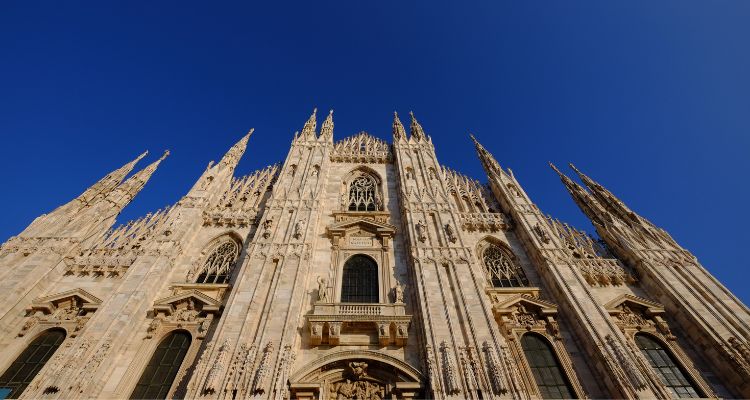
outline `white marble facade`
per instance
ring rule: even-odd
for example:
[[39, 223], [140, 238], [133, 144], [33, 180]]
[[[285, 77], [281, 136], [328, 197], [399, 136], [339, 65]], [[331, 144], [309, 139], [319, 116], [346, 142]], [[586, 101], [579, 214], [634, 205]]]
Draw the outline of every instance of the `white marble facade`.
[[542, 213], [524, 191], [520, 182], [474, 139], [477, 152], [487, 174], [487, 185], [439, 164], [431, 139], [412, 115], [409, 135], [394, 115], [392, 144], [365, 133], [334, 141], [332, 112], [318, 129], [315, 112], [294, 137], [285, 162], [236, 178], [233, 169], [245, 152], [250, 133], [233, 146], [218, 163], [210, 163], [191, 190], [175, 205], [113, 228], [118, 214], [140, 190], [167, 155], [131, 175], [141, 156], [103, 178], [72, 201], [39, 218], [0, 248], [0, 385], [10, 397], [53, 399], [93, 398], [460, 399], [572, 397], [591, 398], [750, 397], [750, 314], [747, 308], [665, 232], [631, 210], [606, 189], [576, 169], [582, 186], [552, 166], [573, 198], [597, 229], [601, 241]]

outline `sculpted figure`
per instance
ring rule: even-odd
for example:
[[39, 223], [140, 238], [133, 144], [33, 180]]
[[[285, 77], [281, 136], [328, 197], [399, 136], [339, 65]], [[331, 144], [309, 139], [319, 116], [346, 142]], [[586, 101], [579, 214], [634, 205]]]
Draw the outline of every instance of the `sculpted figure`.
[[400, 282], [396, 282], [396, 286], [394, 288], [394, 299], [396, 303], [403, 303], [404, 297], [404, 287]]
[[327, 281], [319, 275], [317, 279], [318, 285], [318, 301], [321, 302], [329, 302], [327, 290]]
[[421, 242], [425, 242], [426, 240], [426, 228], [427, 228], [425, 224], [421, 219], [420, 221], [418, 221], [415, 227], [416, 227], [417, 235], [419, 241]]

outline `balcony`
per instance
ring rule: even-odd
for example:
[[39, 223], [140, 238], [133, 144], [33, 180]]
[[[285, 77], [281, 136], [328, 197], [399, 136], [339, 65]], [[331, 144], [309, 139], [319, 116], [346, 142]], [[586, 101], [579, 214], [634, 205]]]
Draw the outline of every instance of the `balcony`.
[[411, 320], [411, 315], [406, 315], [405, 303], [315, 303], [312, 314], [306, 315], [309, 323], [310, 343], [314, 346], [320, 345], [371, 344], [404, 346], [407, 342], [409, 325]]

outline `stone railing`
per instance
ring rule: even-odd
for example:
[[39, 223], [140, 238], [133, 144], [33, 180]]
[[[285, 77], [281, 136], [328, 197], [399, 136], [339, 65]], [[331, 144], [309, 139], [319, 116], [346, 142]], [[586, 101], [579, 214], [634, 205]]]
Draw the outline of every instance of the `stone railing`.
[[505, 230], [510, 229], [511, 226], [510, 221], [504, 214], [496, 213], [461, 213], [459, 216], [462, 229], [470, 231], [488, 231]]
[[331, 345], [348, 344], [347, 332], [353, 329], [373, 329], [377, 332], [378, 342], [382, 347], [393, 343], [399, 346], [405, 345], [408, 338], [408, 330], [412, 315], [406, 315], [405, 303], [315, 303], [312, 314], [307, 315], [310, 329], [310, 341], [312, 345], [327, 344]]
[[573, 264], [581, 273], [589, 285], [594, 286], [617, 286], [634, 283], [636, 280], [620, 262], [616, 259], [594, 258], [571, 259]]

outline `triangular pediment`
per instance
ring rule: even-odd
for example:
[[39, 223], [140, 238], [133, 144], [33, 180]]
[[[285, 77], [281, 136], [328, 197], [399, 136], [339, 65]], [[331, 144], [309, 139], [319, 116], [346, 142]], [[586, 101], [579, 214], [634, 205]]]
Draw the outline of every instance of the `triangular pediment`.
[[501, 314], [510, 313], [515, 309], [517, 305], [522, 305], [526, 308], [536, 310], [542, 315], [549, 314], [557, 314], [557, 306], [553, 303], [523, 294], [519, 294], [505, 299], [498, 303], [494, 307], [496, 312]]
[[360, 231], [368, 232], [378, 236], [386, 234], [390, 236], [394, 234], [396, 230], [396, 227], [390, 224], [374, 221], [370, 219], [360, 218], [358, 219], [349, 220], [336, 223], [328, 227], [329, 233], [342, 235]]
[[195, 289], [184, 291], [175, 295], [160, 299], [154, 302], [154, 310], [161, 310], [170, 313], [174, 311], [176, 305], [190, 300], [201, 305], [201, 309], [205, 311], [218, 311], [222, 303]]
[[33, 301], [30, 310], [39, 310], [50, 313], [57, 309], [59, 304], [75, 299], [84, 309], [91, 309], [96, 310], [102, 302], [100, 299], [88, 292], [80, 288], [74, 289], [54, 294], [38, 298]]
[[620, 306], [626, 305], [631, 308], [645, 309], [648, 315], [660, 314], [665, 312], [664, 307], [660, 304], [647, 299], [630, 294], [622, 294], [604, 305], [605, 309], [612, 314], [613, 313], [620, 313]]

